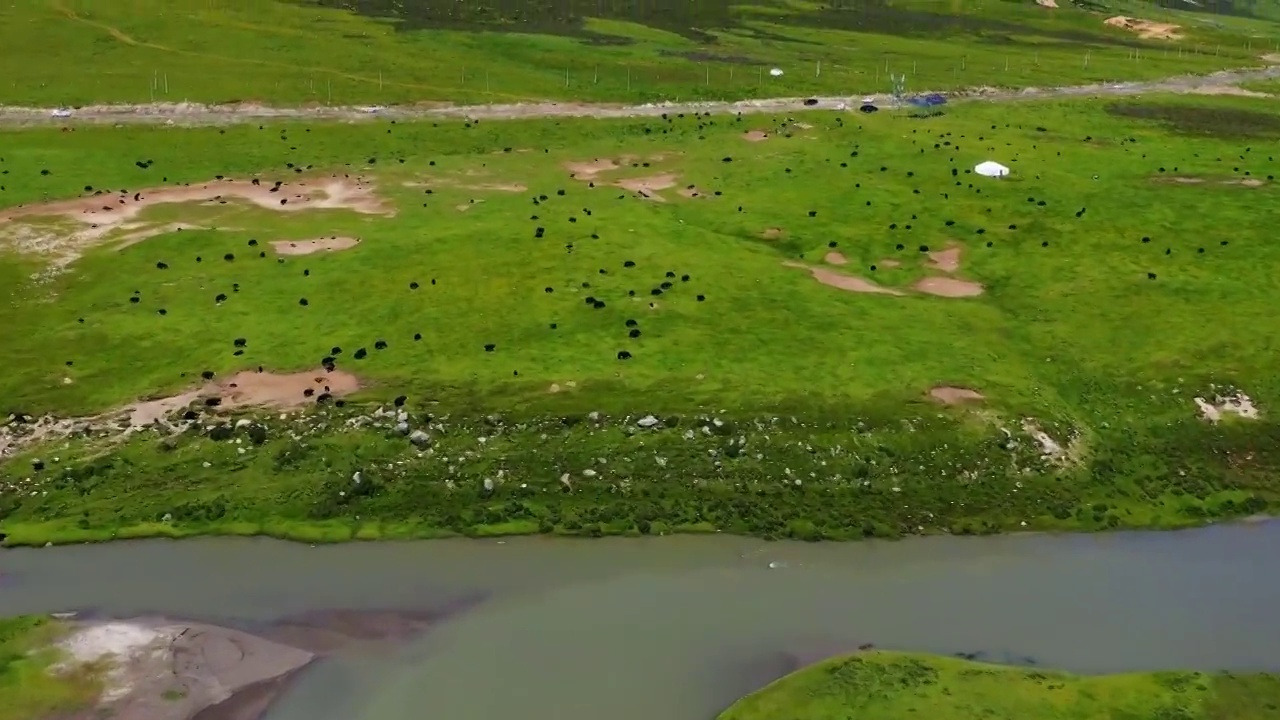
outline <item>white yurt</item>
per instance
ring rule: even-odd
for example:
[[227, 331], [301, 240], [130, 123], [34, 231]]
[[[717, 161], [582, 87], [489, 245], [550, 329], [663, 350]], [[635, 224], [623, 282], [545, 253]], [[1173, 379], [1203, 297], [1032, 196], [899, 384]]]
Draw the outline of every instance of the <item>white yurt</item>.
[[977, 174], [989, 177], [1004, 177], [1010, 173], [1010, 169], [1002, 164], [992, 161], [985, 161], [975, 166], [974, 170]]

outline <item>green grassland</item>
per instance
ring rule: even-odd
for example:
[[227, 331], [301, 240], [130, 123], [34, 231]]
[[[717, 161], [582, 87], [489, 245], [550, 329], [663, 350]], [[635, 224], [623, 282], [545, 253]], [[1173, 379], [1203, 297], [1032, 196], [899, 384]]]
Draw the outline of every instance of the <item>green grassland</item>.
[[[117, 249], [109, 243], [89, 250], [62, 274], [40, 275], [48, 257], [10, 252], [0, 264], [5, 289], [0, 411], [76, 416], [191, 387], [202, 371], [309, 370], [338, 345], [337, 365], [367, 384], [348, 406], [257, 417], [267, 431], [216, 440], [198, 429], [163, 439], [148, 431], [119, 444], [81, 437], [30, 450], [0, 466], [0, 529], [11, 543], [226, 531], [330, 539], [526, 532], [589, 534], [714, 530], [810, 538], [1047, 528], [1174, 527], [1264, 511], [1279, 500], [1277, 425], [1269, 410], [1280, 388], [1273, 366], [1276, 247], [1264, 208], [1276, 202], [1280, 116], [1266, 99], [1157, 97], [1119, 102], [957, 103], [944, 116], [920, 119], [893, 112], [617, 120], [405, 123], [5, 131], [0, 205], [82, 196], [84, 187], [136, 190], [223, 175], [271, 181], [344, 174], [365, 176], [397, 211], [393, 217], [338, 210], [277, 213], [238, 203], [156, 206], [144, 218], [202, 225]], [[960, 277], [984, 284], [978, 298], [933, 297], [909, 289], [931, 271], [920, 248], [961, 247]], [[830, 269], [904, 291], [902, 297], [849, 292], [823, 285], [783, 261], [817, 265], [834, 248], [850, 262]], [[1213, 395], [1239, 387], [1263, 409], [1259, 420], [1201, 421], [1191, 397]], [[383, 419], [356, 431], [350, 425], [398, 395], [434, 445], [415, 449]], [[321, 255], [258, 258], [267, 240], [361, 236], [359, 247]], [[666, 172], [678, 178], [661, 203], [611, 183]], [[627, 157], [622, 167], [588, 182], [571, 176], [564, 163]], [[977, 389], [985, 401], [945, 407], [926, 395], [938, 384]], [[1067, 450], [1046, 459], [1022, 427], [1028, 417]], [[1010, 164], [1015, 174], [997, 182], [967, 172], [988, 157]], [[654, 430], [635, 425], [647, 413], [664, 421]], [[766, 142], [746, 142], [748, 129], [773, 133]]]
[[24, 616], [0, 619], [0, 699], [0, 720], [30, 720], [34, 718], [55, 717], [62, 713], [80, 709], [96, 697], [98, 686], [89, 669], [71, 673], [54, 674], [48, 670], [59, 659], [50, 644], [65, 630], [60, 622], [43, 617]]
[[[44, 106], [121, 102], [265, 102], [277, 104], [383, 104], [434, 101], [478, 103], [551, 99], [634, 102], [889, 92], [889, 74], [906, 75], [908, 89], [941, 91], [979, 86], [1044, 87], [1114, 80], [1150, 79], [1259, 64], [1258, 55], [1277, 50], [1277, 25], [1261, 12], [1256, 19], [1159, 10], [1161, 18], [1187, 28], [1179, 40], [1146, 40], [1102, 23], [1109, 14], [1068, 5], [1052, 10], [1031, 2], [904, 0], [825, 4], [802, 2], [733, 5], [724, 1], [574, 4], [562, 13], [532, 5], [513, 16], [482, 2], [363, 3], [373, 11], [365, 17], [341, 9], [344, 3], [267, 0], [172, 0], [161, 11], [133, 0], [29, 0], [0, 8], [0, 55], [21, 71], [7, 74], [4, 103]], [[774, 66], [787, 72], [777, 79], [766, 72]]]
[[784, 717], [801, 717], [813, 720], [841, 720], [855, 716], [861, 720], [894, 720], [905, 717], [925, 717], [941, 720], [1048, 718], [1063, 720], [1093, 720], [1103, 718], [1147, 718], [1165, 720], [1257, 720], [1280, 717], [1280, 677], [1258, 674], [1159, 672], [1087, 677], [1052, 671], [997, 666], [958, 659], [911, 653], [871, 651], [825, 661], [798, 671], [741, 700], [720, 715], [718, 720], [763, 720]]

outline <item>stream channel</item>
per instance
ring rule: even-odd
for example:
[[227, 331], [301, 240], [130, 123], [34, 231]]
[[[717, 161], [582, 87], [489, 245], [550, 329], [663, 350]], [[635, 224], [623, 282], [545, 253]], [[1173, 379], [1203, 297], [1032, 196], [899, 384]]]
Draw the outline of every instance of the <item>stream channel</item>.
[[424, 635], [383, 652], [346, 653], [306, 668], [268, 711], [267, 720], [483, 720], [515, 716], [528, 720], [710, 720], [735, 699], [804, 664], [869, 643], [892, 649], [978, 654], [979, 659], [1092, 673], [1166, 668], [1280, 670], [1280, 522], [1268, 521], [1171, 532], [916, 538], [895, 542], [805, 544], [720, 536], [580, 540], [537, 538], [367, 543], [315, 546], [263, 539], [215, 538], [0, 550], [0, 615], [76, 610], [109, 617], [157, 614], [244, 627], [315, 610], [408, 609], [433, 611], [439, 618]]

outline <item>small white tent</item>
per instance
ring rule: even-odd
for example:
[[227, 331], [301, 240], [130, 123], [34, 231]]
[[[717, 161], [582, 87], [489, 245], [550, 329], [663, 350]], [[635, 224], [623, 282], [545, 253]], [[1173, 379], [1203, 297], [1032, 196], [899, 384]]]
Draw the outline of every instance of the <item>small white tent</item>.
[[993, 161], [986, 161], [975, 166], [974, 170], [977, 174], [989, 177], [1002, 177], [1007, 175], [1011, 172], [1009, 168]]

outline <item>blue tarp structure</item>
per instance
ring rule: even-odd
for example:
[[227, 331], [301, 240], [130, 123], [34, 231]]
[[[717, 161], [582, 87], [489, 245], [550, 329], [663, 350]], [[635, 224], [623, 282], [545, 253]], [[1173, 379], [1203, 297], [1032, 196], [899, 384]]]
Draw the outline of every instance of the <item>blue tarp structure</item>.
[[911, 97], [906, 101], [908, 105], [920, 110], [925, 114], [933, 115], [942, 113], [941, 106], [946, 105], [946, 99], [943, 95], [936, 93]]

